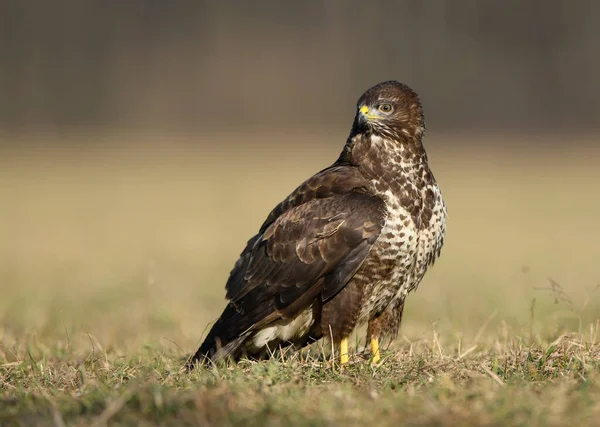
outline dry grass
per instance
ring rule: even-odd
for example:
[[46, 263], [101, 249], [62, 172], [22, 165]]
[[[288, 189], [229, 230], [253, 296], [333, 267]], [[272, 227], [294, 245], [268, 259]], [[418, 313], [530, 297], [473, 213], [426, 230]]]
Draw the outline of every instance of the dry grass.
[[299, 182], [334, 159], [340, 146], [315, 137], [309, 145], [296, 143], [288, 136], [259, 145], [241, 137], [236, 145], [222, 136], [198, 147], [176, 140], [173, 146], [131, 144], [127, 150], [111, 146], [101, 150], [33, 148], [3, 150], [0, 161], [0, 424], [202, 424], [352, 424], [525, 425], [594, 424], [600, 415], [600, 277], [597, 259], [600, 207], [594, 138], [573, 140], [550, 151], [522, 148], [534, 145], [527, 137], [491, 140], [471, 139], [466, 149], [463, 138], [431, 135], [428, 145], [433, 166], [451, 210], [448, 237], [444, 254], [409, 301], [401, 335], [379, 366], [370, 368], [361, 354], [363, 330], [356, 335], [354, 364], [341, 371], [319, 346], [301, 354], [285, 354], [267, 363], [246, 363], [183, 374], [180, 359], [196, 347], [206, 326], [223, 309], [223, 283], [242, 246], [273, 205]]

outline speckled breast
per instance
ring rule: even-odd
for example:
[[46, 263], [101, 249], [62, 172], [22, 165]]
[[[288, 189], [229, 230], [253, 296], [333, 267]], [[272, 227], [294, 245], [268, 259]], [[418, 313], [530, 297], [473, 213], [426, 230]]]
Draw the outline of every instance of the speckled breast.
[[[446, 218], [446, 211], [438, 186], [434, 183], [418, 189], [412, 188], [419, 196], [411, 198], [413, 205], [409, 206], [402, 203], [402, 193], [395, 194], [389, 189], [382, 194], [386, 201], [387, 213], [386, 222], [379, 237], [366, 260], [352, 280], [364, 289], [362, 305], [358, 320], [358, 324], [365, 323], [368, 319], [381, 312], [396, 298], [405, 298], [408, 293], [416, 288], [423, 277], [427, 269], [439, 254], [444, 238]], [[418, 212], [415, 216], [415, 203]]]

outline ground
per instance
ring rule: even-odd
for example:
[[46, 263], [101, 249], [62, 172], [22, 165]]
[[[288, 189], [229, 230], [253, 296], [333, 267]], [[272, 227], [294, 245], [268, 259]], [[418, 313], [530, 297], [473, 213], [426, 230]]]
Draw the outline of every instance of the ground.
[[594, 164], [598, 154], [596, 137], [579, 137], [541, 149], [548, 136], [488, 136], [428, 135], [429, 158], [449, 206], [448, 244], [417, 292], [409, 298], [400, 337], [384, 353], [383, 361], [372, 367], [364, 350], [364, 329], [354, 335], [350, 365], [342, 369], [335, 363], [326, 341], [300, 353], [277, 354], [268, 362], [209, 367], [185, 373], [181, 361], [196, 348], [207, 328], [224, 307], [224, 281], [239, 252], [270, 209], [302, 180], [334, 160], [339, 148], [339, 134], [311, 136], [309, 145], [300, 132], [296, 138], [280, 136], [281, 141], [245, 138], [240, 135], [171, 139], [165, 145], [162, 138], [80, 136], [61, 145], [25, 140], [1, 150], [0, 172], [0, 425], [280, 425], [285, 424], [470, 425], [596, 425], [600, 415], [600, 276], [596, 258], [599, 233], [600, 202], [596, 196], [600, 173]]

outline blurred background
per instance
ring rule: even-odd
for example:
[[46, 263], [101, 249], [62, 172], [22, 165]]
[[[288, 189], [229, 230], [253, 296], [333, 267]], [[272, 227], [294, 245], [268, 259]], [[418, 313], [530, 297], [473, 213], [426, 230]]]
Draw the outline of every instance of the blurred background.
[[600, 214], [598, 156], [600, 101], [600, 3], [592, 1], [341, 1], [184, 1], [130, 0], [126, 2], [5, 0], [0, 5], [0, 332], [5, 357], [25, 338], [55, 344], [66, 337], [93, 335], [104, 346], [122, 347], [159, 342], [166, 347], [190, 352], [224, 305], [224, 283], [237, 255], [271, 209], [303, 180], [335, 160], [351, 127], [356, 101], [363, 91], [382, 80], [396, 79], [408, 84], [422, 96], [428, 129], [425, 141], [432, 167], [447, 200], [450, 216], [447, 242], [442, 257], [409, 302], [399, 345], [442, 329], [448, 341], [462, 335], [482, 339], [481, 324], [495, 333], [498, 328], [541, 338], [567, 331], [582, 331], [600, 317], [600, 273], [597, 262]]
[[6, 0], [1, 5], [0, 117], [2, 128], [18, 132], [36, 129], [61, 131], [116, 128], [140, 130], [157, 129], [201, 131], [231, 129], [243, 130], [252, 125], [270, 129], [346, 128], [353, 105], [363, 89], [385, 79], [405, 80], [422, 95], [431, 127], [436, 130], [597, 128], [600, 111], [600, 56], [598, 52], [600, 5], [593, 1], [523, 1], [482, 2], [474, 0], [442, 1], [431, 4], [418, 1], [386, 1], [364, 2], [339, 0], [295, 2], [265, 1], [186, 1], [130, 0], [122, 3], [88, 0], [32, 1]]

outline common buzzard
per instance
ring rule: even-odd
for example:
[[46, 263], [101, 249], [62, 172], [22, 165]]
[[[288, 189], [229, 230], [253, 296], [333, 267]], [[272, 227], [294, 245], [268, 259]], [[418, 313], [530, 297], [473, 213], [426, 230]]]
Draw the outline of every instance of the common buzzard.
[[357, 111], [350, 134], [339, 158], [330, 166], [308, 179], [272, 210], [256, 235], [250, 239], [234, 267], [226, 284], [226, 296], [229, 302], [190, 362], [243, 357], [264, 358], [277, 348], [290, 345], [300, 348], [323, 337], [331, 337], [337, 347], [342, 365], [348, 361], [348, 337], [356, 326], [367, 322], [373, 362], [380, 359], [379, 341], [384, 337], [395, 338], [399, 328], [406, 296], [418, 286], [427, 269], [439, 255], [444, 241], [447, 214], [440, 190], [429, 167], [422, 141], [425, 128], [422, 106], [417, 94], [406, 85], [389, 80], [370, 88], [358, 100]]

